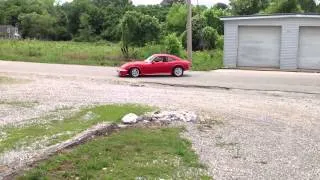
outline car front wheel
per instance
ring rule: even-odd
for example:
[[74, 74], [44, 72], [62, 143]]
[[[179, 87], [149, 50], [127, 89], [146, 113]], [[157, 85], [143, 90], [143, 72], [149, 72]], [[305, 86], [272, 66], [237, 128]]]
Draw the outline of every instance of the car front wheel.
[[136, 78], [140, 76], [140, 70], [137, 68], [134, 68], [130, 69], [130, 75], [131, 77]]
[[173, 74], [175, 77], [179, 77], [183, 76], [184, 72], [183, 68], [181, 67], [175, 67], [173, 70]]

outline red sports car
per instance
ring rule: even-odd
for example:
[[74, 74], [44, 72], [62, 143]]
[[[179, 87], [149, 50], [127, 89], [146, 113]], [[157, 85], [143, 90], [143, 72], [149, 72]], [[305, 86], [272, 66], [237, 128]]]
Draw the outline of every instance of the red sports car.
[[138, 77], [142, 75], [172, 75], [178, 77], [179, 77], [183, 76], [184, 72], [185, 71], [190, 69], [191, 65], [191, 63], [176, 56], [167, 54], [155, 54], [143, 61], [140, 61], [130, 62], [123, 65], [118, 69], [119, 76], [125, 76]]

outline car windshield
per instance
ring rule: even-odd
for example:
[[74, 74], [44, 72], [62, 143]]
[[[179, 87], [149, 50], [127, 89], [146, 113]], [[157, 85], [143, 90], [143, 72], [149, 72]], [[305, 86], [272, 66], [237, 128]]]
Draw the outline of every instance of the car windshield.
[[151, 56], [144, 61], [146, 62], [152, 62], [154, 60], [155, 56]]

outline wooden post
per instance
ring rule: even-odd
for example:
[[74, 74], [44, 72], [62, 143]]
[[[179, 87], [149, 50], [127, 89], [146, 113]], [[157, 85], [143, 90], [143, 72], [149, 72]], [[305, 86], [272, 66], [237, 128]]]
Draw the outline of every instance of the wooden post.
[[186, 0], [187, 5], [188, 9], [187, 26], [187, 48], [188, 60], [192, 62], [192, 5], [191, 0]]

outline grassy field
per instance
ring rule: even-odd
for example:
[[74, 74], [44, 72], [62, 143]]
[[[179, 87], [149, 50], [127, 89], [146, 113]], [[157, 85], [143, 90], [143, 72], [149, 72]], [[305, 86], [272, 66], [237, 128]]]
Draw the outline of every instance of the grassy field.
[[[92, 43], [76, 42], [58, 42], [48, 41], [26, 40], [17, 41], [13, 40], [0, 40], [0, 60], [22, 61], [46, 63], [69, 64], [91, 65], [106, 66], [117, 66], [125, 62], [125, 60], [122, 55], [118, 44], [103, 42]], [[193, 70], [210, 70], [222, 68], [222, 50], [215, 50], [213, 51], [195, 52], [193, 58]], [[144, 47], [131, 50], [137, 59], [143, 59], [155, 53], [164, 53], [164, 48], [159, 45], [149, 45]], [[187, 54], [184, 51], [183, 54]]]
[[0, 128], [0, 153], [7, 151], [24, 147], [33, 146], [46, 146], [54, 144], [68, 139], [92, 126], [104, 121], [111, 122], [119, 122], [125, 114], [130, 113], [142, 114], [148, 111], [152, 111], [152, 108], [143, 106], [135, 105], [129, 105], [107, 105], [84, 109], [68, 118], [61, 120], [41, 119], [36, 123], [16, 127], [14, 126], [8, 126]]
[[32, 169], [26, 172], [16, 179], [28, 179], [119, 179], [195, 179], [212, 179], [206, 175], [204, 167], [199, 163], [196, 155], [191, 149], [191, 144], [187, 141], [179, 137], [180, 129], [161, 128], [163, 129], [129, 129], [110, 135], [112, 136], [98, 138], [86, 144], [81, 145], [70, 151], [61, 153], [45, 161], [40, 163]]

